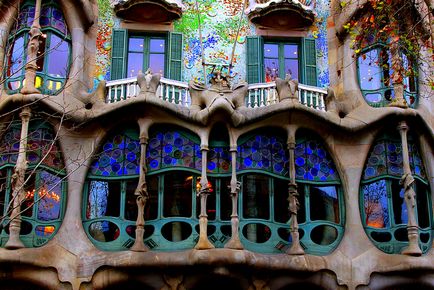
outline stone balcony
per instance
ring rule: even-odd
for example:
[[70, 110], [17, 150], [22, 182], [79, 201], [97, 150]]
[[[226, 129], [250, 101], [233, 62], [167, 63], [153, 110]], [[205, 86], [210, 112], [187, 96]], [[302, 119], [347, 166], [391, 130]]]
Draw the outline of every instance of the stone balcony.
[[246, 13], [250, 21], [258, 26], [265, 28], [269, 28], [281, 30], [307, 28], [314, 22], [315, 14], [313, 10], [314, 0], [250, 0], [249, 6], [246, 10]]
[[180, 0], [111, 0], [111, 4], [117, 16], [123, 19], [143, 23], [149, 23], [156, 24], [169, 23], [180, 18], [185, 7]]

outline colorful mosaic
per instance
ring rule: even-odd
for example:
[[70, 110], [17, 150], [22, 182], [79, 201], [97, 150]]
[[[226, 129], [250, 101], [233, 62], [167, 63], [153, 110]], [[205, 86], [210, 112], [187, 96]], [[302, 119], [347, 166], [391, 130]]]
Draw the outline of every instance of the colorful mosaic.
[[160, 132], [150, 138], [147, 148], [146, 156], [148, 171], [153, 171], [165, 168], [181, 167], [199, 170], [200, 172], [202, 160], [199, 142], [195, 142], [185, 134], [174, 131], [168, 131], [164, 132]]
[[98, 156], [94, 163], [91, 166], [91, 175], [106, 176], [111, 176], [138, 175], [140, 171], [140, 144], [138, 136], [133, 136], [129, 134], [118, 134], [106, 141], [102, 148], [102, 152]]
[[338, 181], [340, 180], [333, 161], [325, 149], [322, 143], [316, 140], [307, 140], [309, 141], [297, 142], [295, 150], [296, 180], [297, 179], [320, 182], [325, 181]]
[[263, 170], [283, 176], [288, 176], [289, 165], [288, 162], [288, 150], [286, 150], [285, 142], [282, 140], [274, 136], [258, 135], [249, 139], [238, 147], [238, 154], [237, 171], [250, 170], [254, 169]]
[[[60, 148], [55, 140], [55, 136], [52, 130], [47, 128], [39, 128], [35, 130], [29, 129], [29, 136], [27, 142], [27, 158], [29, 166], [38, 166], [42, 160], [41, 164], [59, 170], [64, 170], [64, 165], [62, 155]], [[9, 130], [5, 135], [0, 146], [2, 154], [0, 161], [0, 166], [6, 164], [15, 164], [17, 160], [20, 143], [20, 128], [16, 127]]]
[[207, 166], [207, 172], [213, 174], [213, 173], [220, 174], [231, 173], [231, 161], [232, 159], [228, 147], [211, 147], [208, 153], [207, 157], [208, 161]]
[[[247, 16], [243, 14], [241, 23], [240, 32], [237, 38], [238, 23], [244, 0], [204, 0], [198, 1], [198, 8], [201, 23], [204, 53], [206, 62], [216, 64], [229, 64], [235, 42], [236, 43], [231, 73], [233, 84], [246, 79], [246, 36], [255, 35], [255, 27], [249, 24]], [[182, 81], [203, 80], [202, 54], [200, 45], [198, 29], [199, 25], [195, 0], [184, 0], [183, 4], [187, 7], [181, 18], [174, 22], [174, 31], [183, 33], [184, 39], [184, 50], [183, 54], [184, 64]], [[113, 27], [119, 27], [120, 20], [113, 15], [109, 0], [98, 0], [98, 8], [99, 12], [95, 80], [95, 88], [100, 80], [110, 80], [111, 35]], [[329, 85], [328, 57], [327, 34], [326, 20], [330, 13], [329, 0], [317, 0], [313, 8], [317, 15], [316, 20], [308, 36], [316, 38], [318, 77], [318, 86], [323, 87]], [[208, 78], [212, 68], [208, 66], [207, 72]]]
[[[401, 142], [397, 141], [380, 140], [376, 142], [369, 156], [364, 172], [363, 180], [365, 180], [384, 175], [391, 175], [401, 177], [403, 174], [403, 166], [402, 147]], [[426, 175], [419, 152], [415, 144], [409, 143], [409, 155], [411, 171], [413, 175], [418, 176], [423, 179], [426, 179]]]

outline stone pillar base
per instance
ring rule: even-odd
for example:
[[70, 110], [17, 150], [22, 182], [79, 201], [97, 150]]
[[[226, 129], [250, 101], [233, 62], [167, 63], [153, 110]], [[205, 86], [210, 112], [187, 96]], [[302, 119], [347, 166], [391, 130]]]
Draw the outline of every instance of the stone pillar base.
[[149, 248], [145, 245], [143, 240], [144, 228], [142, 227], [137, 227], [135, 231], [136, 237], [135, 243], [134, 244], [130, 249], [131, 251], [140, 252], [144, 252], [149, 251]]
[[208, 240], [207, 233], [207, 218], [205, 217], [200, 217], [199, 222], [200, 231], [199, 238], [198, 242], [194, 248], [197, 250], [202, 250], [211, 249], [215, 248], [213, 244]]

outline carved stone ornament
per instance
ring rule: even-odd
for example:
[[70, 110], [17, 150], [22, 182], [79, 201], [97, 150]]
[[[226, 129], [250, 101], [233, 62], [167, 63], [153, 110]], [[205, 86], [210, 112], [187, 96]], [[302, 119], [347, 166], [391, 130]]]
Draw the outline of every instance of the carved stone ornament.
[[211, 86], [208, 90], [203, 84], [191, 81], [190, 80], [189, 87], [191, 98], [191, 103], [190, 110], [193, 116], [196, 120], [205, 124], [208, 122], [208, 116], [217, 111], [224, 111], [229, 115], [234, 125], [236, 126], [244, 119], [243, 115], [236, 110], [241, 107], [245, 106], [244, 101], [246, 94], [247, 96], [248, 87], [247, 83], [241, 83], [231, 88], [228, 76], [224, 75], [216, 71], [211, 79]]
[[270, 0], [266, 1], [250, 0], [250, 4], [246, 11], [247, 16], [252, 23], [267, 28], [279, 29], [283, 30], [301, 28], [306, 28], [313, 24], [315, 16], [315, 14], [310, 6], [306, 5], [311, 3], [311, 1], [299, 0]]
[[117, 16], [123, 19], [133, 21], [144, 23], [168, 23], [180, 18], [185, 7], [180, 0], [110, 0], [112, 6]]

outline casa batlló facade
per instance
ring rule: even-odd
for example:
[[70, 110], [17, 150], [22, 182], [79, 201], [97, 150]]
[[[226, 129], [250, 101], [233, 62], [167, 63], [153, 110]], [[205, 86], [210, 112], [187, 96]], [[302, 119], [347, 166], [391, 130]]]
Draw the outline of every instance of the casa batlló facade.
[[[434, 289], [433, 214], [434, 162], [434, 96], [428, 80], [434, 79], [432, 61], [433, 21], [433, 1], [414, 1], [410, 18], [402, 20], [410, 27], [420, 25], [431, 48], [422, 46], [416, 59], [404, 50], [394, 49], [393, 42], [373, 42], [357, 52], [348, 25], [366, 17], [376, 1], [276, 0], [97, 0], [0, 0], [0, 69], [1, 73], [0, 120], [0, 289], [282, 289]], [[418, 72], [398, 79], [393, 77], [396, 66]]]

